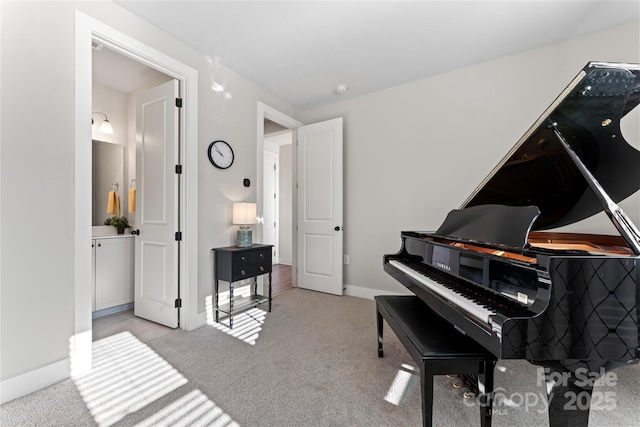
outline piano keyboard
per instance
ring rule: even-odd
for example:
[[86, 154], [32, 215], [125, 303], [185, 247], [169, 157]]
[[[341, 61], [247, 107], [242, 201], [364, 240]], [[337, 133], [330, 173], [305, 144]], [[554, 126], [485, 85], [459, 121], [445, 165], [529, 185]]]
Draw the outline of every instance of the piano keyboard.
[[[426, 268], [420, 268], [423, 263], [413, 263], [403, 262], [396, 260], [389, 260], [389, 264], [425, 286], [443, 298], [452, 303], [473, 317], [489, 326], [489, 318], [497, 313], [482, 303], [474, 300], [473, 297], [462, 294], [460, 291], [454, 290], [452, 286], [447, 283], [452, 281], [442, 278], [437, 278], [429, 271], [430, 276], [426, 276], [423, 272], [418, 271]], [[476, 300], [484, 298], [478, 292]]]

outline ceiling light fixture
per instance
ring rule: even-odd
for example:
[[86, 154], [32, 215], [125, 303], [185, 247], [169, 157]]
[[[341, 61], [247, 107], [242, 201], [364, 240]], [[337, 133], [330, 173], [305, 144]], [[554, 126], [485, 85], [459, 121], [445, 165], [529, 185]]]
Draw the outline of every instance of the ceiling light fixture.
[[343, 94], [347, 92], [348, 90], [348, 86], [344, 85], [338, 85], [337, 87], [336, 85], [335, 92], [338, 94]]
[[[102, 112], [92, 112], [92, 116], [94, 114], [100, 114], [104, 115], [105, 119], [101, 124], [98, 130], [102, 133], [109, 134], [113, 134], [113, 130], [112, 126], [109, 121], [106, 114]], [[92, 117], [92, 121], [91, 122], [93, 126], [94, 122], [93, 118]]]

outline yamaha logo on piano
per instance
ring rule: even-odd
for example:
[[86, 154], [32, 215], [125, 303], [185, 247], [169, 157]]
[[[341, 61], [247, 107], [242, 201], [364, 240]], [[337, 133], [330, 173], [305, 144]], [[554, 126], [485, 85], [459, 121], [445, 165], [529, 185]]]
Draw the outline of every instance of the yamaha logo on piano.
[[448, 271], [451, 271], [451, 267], [448, 265], [444, 264], [440, 262], [437, 262], [435, 263], [438, 268]]

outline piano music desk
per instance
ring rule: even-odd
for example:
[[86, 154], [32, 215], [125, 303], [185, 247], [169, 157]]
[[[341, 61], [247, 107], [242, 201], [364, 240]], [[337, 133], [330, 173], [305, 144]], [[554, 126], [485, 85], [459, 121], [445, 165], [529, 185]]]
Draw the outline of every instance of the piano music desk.
[[[376, 296], [378, 344], [378, 356], [383, 357], [382, 343], [384, 318], [419, 367], [421, 380], [422, 398], [423, 426], [432, 426], [433, 392], [433, 376], [450, 374], [469, 375], [478, 375], [478, 380], [481, 422], [481, 427], [491, 427], [491, 399], [493, 391], [493, 371], [496, 360], [495, 356], [471, 339], [454, 329], [452, 325], [441, 318], [416, 296]], [[480, 400], [483, 394], [486, 400]]]

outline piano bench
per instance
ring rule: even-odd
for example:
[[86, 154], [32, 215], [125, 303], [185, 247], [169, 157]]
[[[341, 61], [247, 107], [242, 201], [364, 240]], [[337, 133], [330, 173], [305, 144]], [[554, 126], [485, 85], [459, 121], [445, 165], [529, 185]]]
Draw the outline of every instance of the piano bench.
[[422, 395], [423, 426], [432, 426], [433, 398], [433, 376], [450, 374], [469, 375], [477, 375], [478, 381], [481, 422], [481, 427], [491, 427], [491, 409], [493, 390], [493, 373], [496, 357], [469, 337], [456, 330], [451, 324], [445, 321], [416, 296], [375, 296], [377, 311], [378, 356], [383, 357], [382, 341], [383, 337], [383, 319], [385, 320], [414, 360], [419, 365]]

